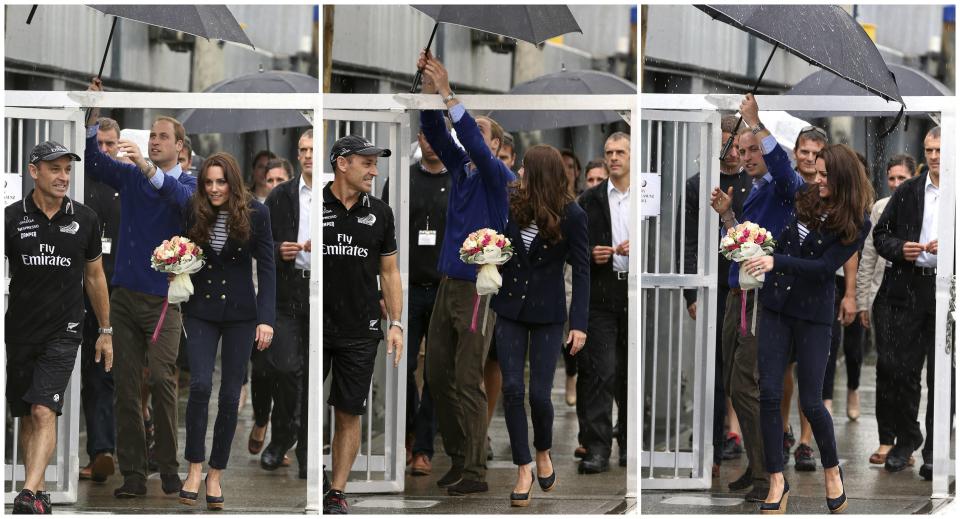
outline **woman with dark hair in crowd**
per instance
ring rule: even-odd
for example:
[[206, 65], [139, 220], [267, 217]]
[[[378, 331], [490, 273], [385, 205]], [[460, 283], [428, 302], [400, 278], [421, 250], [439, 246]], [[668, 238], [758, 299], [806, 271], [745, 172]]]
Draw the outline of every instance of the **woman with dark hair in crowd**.
[[[570, 331], [566, 339], [575, 355], [585, 344], [589, 295], [589, 256], [586, 214], [575, 201], [564, 172], [563, 160], [559, 151], [548, 145], [537, 145], [528, 150], [523, 159], [524, 176], [514, 187], [509, 200], [509, 219], [505, 234], [513, 244], [515, 256], [502, 268], [503, 286], [490, 305], [497, 314], [495, 339], [503, 382], [503, 404], [514, 464], [518, 465], [518, 479], [511, 495], [512, 506], [528, 506], [535, 479], [546, 493], [556, 486], [556, 476], [550, 455], [554, 414], [551, 399], [551, 389], [558, 356], [556, 348], [561, 341], [567, 314], [564, 293], [564, 265], [569, 262], [573, 268], [573, 290], [570, 314]], [[536, 452], [536, 473], [527, 467], [533, 460], [529, 449], [527, 420], [524, 405], [524, 372], [528, 352], [530, 369], [530, 403]]]
[[870, 229], [869, 211], [873, 201], [873, 189], [855, 152], [847, 145], [827, 145], [817, 156], [815, 183], [803, 185], [797, 195], [795, 217], [782, 232], [773, 255], [746, 260], [743, 267], [756, 276], [768, 272], [759, 296], [761, 308], [757, 328], [761, 426], [764, 442], [765, 461], [770, 480], [769, 493], [760, 510], [764, 513], [781, 513], [785, 512], [790, 488], [783, 475], [781, 399], [783, 394], [783, 373], [788, 363], [791, 343], [796, 349], [801, 407], [811, 426], [820, 451], [824, 469], [827, 507], [835, 514], [848, 507], [837, 452], [832, 418], [825, 407], [821, 395], [826, 364], [830, 353], [831, 325], [835, 317], [832, 304], [836, 288], [834, 272], [861, 247]]
[[568, 181], [570, 188], [574, 194], [574, 196], [578, 196], [583, 190], [583, 184], [580, 177], [581, 163], [576, 154], [571, 149], [562, 149], [560, 152], [563, 160], [564, 172]]
[[[180, 502], [189, 505], [196, 504], [203, 469], [209, 400], [212, 392], [214, 364], [221, 343], [221, 380], [208, 473], [205, 480], [207, 508], [213, 510], [223, 509], [222, 476], [228, 460], [237, 423], [239, 394], [252, 348], [266, 349], [272, 341], [275, 316], [275, 283], [274, 254], [269, 211], [245, 189], [236, 160], [228, 153], [216, 153], [204, 161], [198, 180], [198, 188], [190, 203], [186, 220], [187, 236], [203, 249], [206, 265], [191, 277], [196, 293], [183, 306], [188, 358], [191, 373], [189, 397], [186, 412], [186, 435], [185, 458], [190, 464], [187, 478], [180, 493]], [[251, 274], [253, 258], [256, 258], [259, 293], [255, 293]]]

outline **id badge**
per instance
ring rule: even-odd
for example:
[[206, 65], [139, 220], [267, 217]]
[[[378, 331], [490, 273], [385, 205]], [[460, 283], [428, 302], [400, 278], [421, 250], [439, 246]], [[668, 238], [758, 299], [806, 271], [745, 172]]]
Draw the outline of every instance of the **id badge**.
[[102, 238], [101, 243], [102, 241], [102, 254], [112, 254], [112, 239], [108, 238]]
[[418, 236], [418, 246], [436, 246], [437, 233], [435, 230], [420, 230]]

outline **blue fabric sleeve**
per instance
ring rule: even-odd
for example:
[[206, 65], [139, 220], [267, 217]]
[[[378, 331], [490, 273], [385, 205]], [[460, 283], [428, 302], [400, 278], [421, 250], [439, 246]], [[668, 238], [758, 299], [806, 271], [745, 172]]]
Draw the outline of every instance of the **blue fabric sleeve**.
[[143, 178], [139, 168], [132, 164], [117, 161], [100, 150], [97, 141], [97, 133], [99, 124], [88, 127], [84, 153], [85, 171], [95, 180], [105, 184], [122, 193], [127, 183], [131, 182], [138, 178]]
[[457, 103], [448, 110], [452, 121], [455, 123], [459, 122], [463, 116], [466, 112], [466, 110], [462, 103]]
[[494, 196], [501, 197], [506, 200], [508, 195], [506, 186], [516, 178], [508, 169], [505, 164], [494, 155], [486, 143], [480, 130], [474, 119], [468, 112], [464, 111], [463, 117], [454, 124], [459, 140], [463, 145], [470, 160], [476, 167], [484, 183], [494, 190]]
[[[772, 150], [764, 155], [764, 160], [769, 172], [773, 178], [773, 184], [776, 192], [781, 199], [786, 200], [792, 203], [798, 190], [805, 184], [802, 177], [794, 170], [786, 153], [779, 145], [774, 145]], [[764, 139], [765, 143], [768, 139]]]
[[420, 118], [421, 128], [427, 141], [455, 180], [463, 173], [463, 165], [470, 160], [462, 149], [455, 142], [446, 128], [441, 112], [436, 110], [421, 111]]
[[259, 323], [274, 326], [276, 318], [276, 271], [274, 259], [274, 245], [271, 228], [270, 211], [257, 201], [252, 214], [252, 227], [253, 255], [257, 262], [258, 289], [257, 296], [257, 303]]
[[158, 166], [154, 175], [148, 181], [158, 190], [162, 189], [164, 182], [164, 174]]
[[573, 202], [568, 208], [568, 214], [571, 222], [570, 233], [567, 237], [569, 244], [568, 262], [572, 268], [572, 294], [569, 319], [570, 329], [575, 329], [587, 333], [590, 295], [590, 259], [587, 217], [586, 212]]

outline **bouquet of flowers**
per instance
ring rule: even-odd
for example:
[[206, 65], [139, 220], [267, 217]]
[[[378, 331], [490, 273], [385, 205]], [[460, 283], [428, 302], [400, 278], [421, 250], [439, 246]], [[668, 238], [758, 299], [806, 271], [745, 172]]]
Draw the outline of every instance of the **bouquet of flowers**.
[[[727, 233], [721, 240], [720, 251], [723, 256], [732, 261], [740, 263], [739, 282], [741, 293], [741, 310], [740, 331], [741, 335], [746, 335], [746, 290], [758, 290], [764, 284], [765, 274], [755, 275], [746, 269], [743, 264], [746, 260], [771, 254], [775, 247], [775, 242], [771, 233], [765, 229], [754, 223], [747, 221], [729, 229]], [[755, 334], [756, 318], [756, 297], [754, 303], [752, 323], [752, 329]]]
[[[775, 242], [771, 233], [757, 224], [747, 221], [729, 229], [726, 235], [720, 241], [720, 252], [725, 258], [741, 264], [748, 259], [771, 254], [775, 246]], [[743, 291], [762, 287], [765, 277], [764, 273], [756, 276], [744, 269], [741, 265], [739, 276], [740, 287]]]
[[202, 249], [190, 240], [181, 236], [175, 236], [169, 240], [166, 240], [153, 251], [150, 259], [152, 268], [156, 271], [173, 275], [164, 303], [160, 318], [152, 337], [152, 343], [156, 342], [165, 317], [166, 311], [169, 303], [177, 304], [187, 301], [194, 292], [194, 288], [189, 275], [197, 272], [204, 266], [204, 253]]
[[[474, 302], [474, 310], [471, 322], [471, 332], [476, 332], [480, 297], [491, 294], [497, 294], [502, 284], [502, 278], [497, 268], [511, 259], [513, 252], [512, 244], [509, 239], [493, 230], [488, 228], [484, 228], [471, 233], [465, 240], [460, 249], [460, 259], [465, 263], [481, 266], [476, 281], [477, 295]], [[483, 326], [481, 330], [485, 329], [487, 312], [485, 307]]]

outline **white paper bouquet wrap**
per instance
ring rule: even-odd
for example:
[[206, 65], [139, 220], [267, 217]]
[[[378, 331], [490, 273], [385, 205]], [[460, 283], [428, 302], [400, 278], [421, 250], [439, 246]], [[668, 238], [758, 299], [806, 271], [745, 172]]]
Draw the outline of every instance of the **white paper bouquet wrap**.
[[[744, 262], [751, 259], [771, 254], [775, 247], [775, 242], [770, 232], [754, 223], [747, 221], [729, 229], [727, 233], [721, 240], [720, 251], [723, 256], [732, 261], [739, 263], [739, 287], [742, 291], [755, 290], [761, 288], [765, 280], [765, 274], [754, 275], [744, 267]], [[746, 335], [746, 296], [742, 294], [741, 309], [741, 334]], [[756, 298], [754, 302], [753, 322], [752, 329], [755, 330], [756, 316]]]
[[204, 254], [202, 249], [187, 238], [179, 236], [175, 236], [169, 240], [166, 240], [153, 251], [150, 260], [153, 269], [163, 273], [175, 275], [169, 285], [167, 297], [165, 298], [160, 317], [151, 340], [152, 344], [156, 342], [163, 324], [169, 303], [176, 304], [186, 302], [194, 294], [194, 288], [189, 275], [199, 271], [204, 266]]
[[[493, 230], [488, 228], [484, 228], [469, 234], [460, 249], [460, 258], [465, 263], [480, 266], [476, 283], [477, 296], [474, 302], [474, 311], [471, 323], [471, 332], [476, 332], [480, 300], [481, 296], [497, 294], [502, 285], [502, 278], [497, 267], [509, 261], [513, 254], [512, 244], [509, 239]], [[481, 330], [485, 329], [487, 313], [487, 309], [485, 304], [484, 313], [484, 321]], [[488, 299], [486, 305], [490, 304]]]

